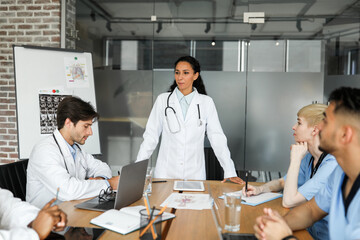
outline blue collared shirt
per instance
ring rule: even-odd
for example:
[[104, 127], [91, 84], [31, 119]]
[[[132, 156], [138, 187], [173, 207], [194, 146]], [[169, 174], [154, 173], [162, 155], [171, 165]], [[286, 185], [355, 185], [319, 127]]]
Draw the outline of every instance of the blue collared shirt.
[[176, 94], [180, 104], [182, 111], [184, 119], [186, 118], [187, 111], [193, 98], [195, 94], [195, 91], [193, 91], [189, 94], [185, 96], [181, 93], [177, 87], [175, 89]]
[[67, 145], [74, 160], [75, 162], [76, 156], [75, 144], [72, 145], [72, 146], [66, 141], [65, 141]]

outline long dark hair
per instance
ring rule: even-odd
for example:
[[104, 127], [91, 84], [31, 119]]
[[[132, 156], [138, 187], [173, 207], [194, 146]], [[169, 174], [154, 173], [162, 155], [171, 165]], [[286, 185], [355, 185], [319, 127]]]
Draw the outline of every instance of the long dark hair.
[[[199, 73], [199, 75], [197, 79], [193, 82], [193, 87], [195, 87], [200, 94], [208, 95], [207, 94], [201, 75], [200, 74], [200, 65], [198, 61], [194, 58], [190, 56], [184, 56], [182, 57], [181, 57], [176, 61], [174, 65], [174, 69], [176, 69], [177, 64], [180, 62], [185, 62], [189, 63], [194, 71], [194, 73]], [[171, 92], [177, 87], [177, 86], [175, 79], [173, 83], [170, 87], [168, 91]]]

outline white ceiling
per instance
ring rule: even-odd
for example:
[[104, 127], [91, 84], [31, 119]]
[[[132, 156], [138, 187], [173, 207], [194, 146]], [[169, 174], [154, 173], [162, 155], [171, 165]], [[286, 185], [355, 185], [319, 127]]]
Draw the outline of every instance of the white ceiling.
[[[360, 21], [360, 0], [201, 0], [163, 0], [159, 1], [137, 0], [77, 0], [77, 27], [83, 34], [87, 34], [105, 37], [134, 38], [173, 38], [210, 39], [214, 38], [232, 39], [249, 38], [253, 39], [282, 38], [296, 38], [301, 39], [326, 38], [338, 36], [340, 32], [348, 38], [359, 39]], [[243, 23], [243, 12], [265, 12], [265, 23], [254, 26]], [[208, 33], [204, 32], [207, 21], [212, 25]], [[149, 16], [156, 15], [157, 21], [152, 23]], [[105, 27], [109, 21], [112, 31], [110, 31]], [[95, 21], [90, 17], [91, 12], [95, 13]], [[160, 22], [162, 29], [157, 33]], [[341, 32], [347, 29], [351, 30]]]

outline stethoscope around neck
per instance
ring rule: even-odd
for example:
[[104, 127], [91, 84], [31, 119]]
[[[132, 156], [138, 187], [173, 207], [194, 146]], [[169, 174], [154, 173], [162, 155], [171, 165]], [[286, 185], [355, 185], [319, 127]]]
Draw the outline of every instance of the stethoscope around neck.
[[[70, 174], [69, 170], [66, 163], [65, 157], [57, 140], [54, 133], [52, 135], [55, 142], [58, 147], [61, 154], [63, 158], [64, 164], [68, 174]], [[81, 162], [80, 160], [80, 165], [85, 169], [86, 173], [88, 172], [88, 168], [84, 167], [84, 166]], [[80, 151], [80, 152], [82, 155], [82, 151], [79, 145], [75, 143], [74, 143]]]
[[[173, 93], [176, 90], [173, 90], [169, 95], [167, 99], [167, 105], [165, 109], [165, 116], [169, 130], [170, 130], [170, 132], [174, 134], [180, 132], [181, 128], [181, 126], [178, 117], [177, 117], [175, 109], [169, 105], [169, 101], [170, 97]], [[168, 114], [168, 111], [172, 112], [173, 115], [176, 119], [177, 126], [171, 127], [174, 125], [170, 123], [170, 122]], [[202, 122], [201, 117], [199, 104], [197, 104], [198, 113], [199, 123], [198, 125], [199, 127], [202, 126]]]

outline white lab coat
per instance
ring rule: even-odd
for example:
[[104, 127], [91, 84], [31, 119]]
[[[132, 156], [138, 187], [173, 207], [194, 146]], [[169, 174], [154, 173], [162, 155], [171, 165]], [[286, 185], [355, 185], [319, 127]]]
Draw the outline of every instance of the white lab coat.
[[[108, 187], [106, 180], [84, 180], [90, 177], [96, 177], [101, 176], [111, 178], [111, 171], [108, 165], [101, 161], [96, 159], [91, 155], [76, 147], [76, 159], [74, 160], [64, 138], [58, 130], [55, 130], [54, 135], [61, 149], [61, 152], [52, 135], [45, 138], [35, 145], [30, 155], [27, 172], [27, 185], [26, 200], [37, 207], [41, 208], [49, 201], [56, 196], [57, 188], [60, 188], [58, 199], [64, 201], [93, 197], [99, 194], [100, 190]], [[68, 169], [68, 172], [65, 166], [65, 162]]]
[[[206, 95], [199, 94], [195, 88], [195, 94], [188, 109], [185, 120], [184, 119], [179, 101], [175, 93], [170, 96], [169, 102], [169, 106], [173, 107], [180, 124], [181, 131], [175, 134], [170, 132], [164, 113], [167, 105], [167, 99], [170, 93], [164, 93], [158, 96], [149, 117], [144, 135], [144, 140], [141, 146], [137, 157], [137, 161], [148, 159], [152, 154], [158, 143], [160, 134], [162, 138], [155, 170], [154, 177], [159, 178], [187, 179], [206, 180], [204, 149], [204, 143], [205, 131], [213, 149], [224, 171], [224, 178], [235, 177], [236, 173], [233, 161], [231, 159], [229, 150], [227, 146], [227, 141], [220, 124], [215, 106], [212, 98]], [[202, 124], [199, 127], [199, 120], [197, 103], [199, 105]], [[171, 124], [177, 123], [175, 118], [171, 118]]]
[[39, 239], [39, 238], [35, 230], [27, 227], [28, 224], [35, 219], [39, 211], [39, 209], [33, 206], [26, 202], [21, 201], [19, 198], [14, 198], [13, 194], [9, 191], [4, 189], [0, 189], [0, 240], [20, 239], [31, 240]]

